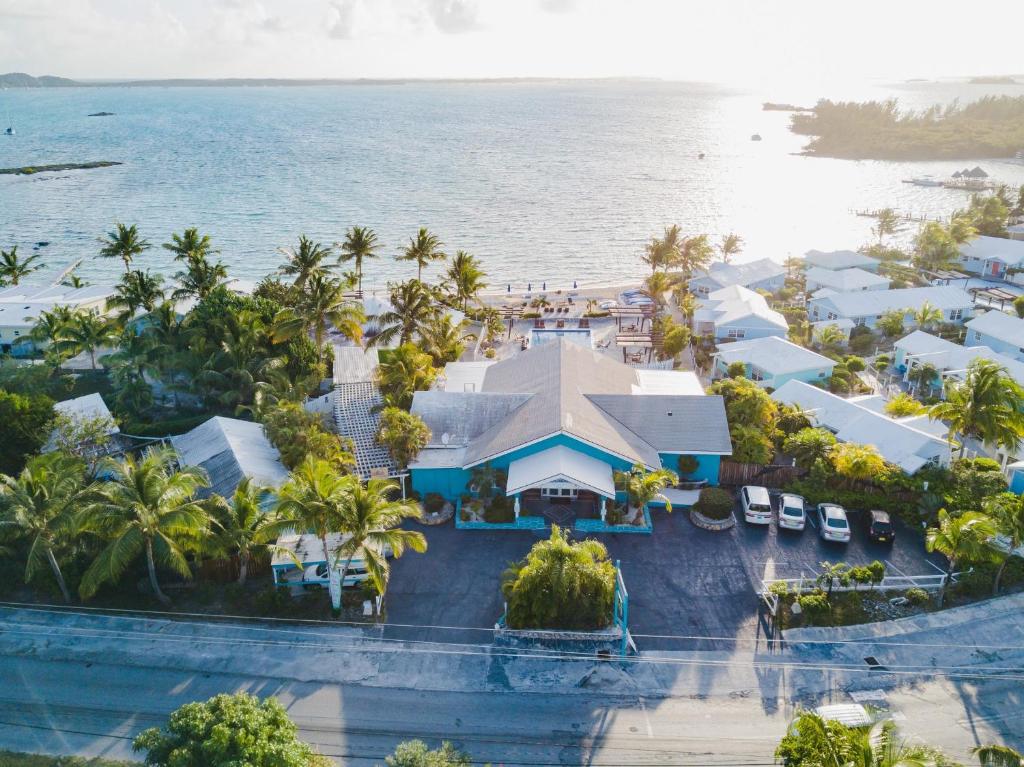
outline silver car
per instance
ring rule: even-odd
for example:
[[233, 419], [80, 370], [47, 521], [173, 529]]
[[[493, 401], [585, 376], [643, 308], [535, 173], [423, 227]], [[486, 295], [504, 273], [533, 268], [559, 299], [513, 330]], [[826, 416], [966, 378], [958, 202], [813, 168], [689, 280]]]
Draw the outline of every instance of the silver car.
[[793, 494], [783, 494], [780, 500], [778, 512], [778, 528], [796, 531], [803, 531], [806, 523], [805, 502], [803, 497]]
[[822, 503], [817, 506], [817, 520], [819, 536], [824, 540], [829, 542], [848, 543], [851, 539], [851, 532], [846, 512], [840, 505], [828, 503]]

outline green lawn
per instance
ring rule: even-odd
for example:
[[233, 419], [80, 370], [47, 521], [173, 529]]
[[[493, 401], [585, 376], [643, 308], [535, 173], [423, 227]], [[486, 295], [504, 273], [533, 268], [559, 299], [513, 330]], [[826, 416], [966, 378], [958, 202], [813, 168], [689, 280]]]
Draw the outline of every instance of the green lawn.
[[0, 750], [0, 767], [136, 767], [141, 763], [124, 761], [115, 761], [97, 758], [86, 758], [70, 756], [51, 756], [5, 751]]

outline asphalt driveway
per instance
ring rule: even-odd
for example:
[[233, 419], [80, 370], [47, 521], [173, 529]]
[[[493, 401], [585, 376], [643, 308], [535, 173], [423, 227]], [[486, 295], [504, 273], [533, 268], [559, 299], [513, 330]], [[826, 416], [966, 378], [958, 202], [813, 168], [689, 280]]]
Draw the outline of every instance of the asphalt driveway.
[[[630, 628], [641, 650], [731, 649], [735, 639], [748, 645], [768, 638], [772, 630], [760, 613], [757, 589], [762, 578], [814, 577], [822, 560], [862, 565], [877, 559], [886, 563], [889, 574], [919, 575], [937, 572], [926, 560], [942, 561], [925, 551], [921, 532], [898, 526], [896, 543], [892, 546], [869, 543], [860, 514], [850, 513], [853, 539], [848, 545], [824, 543], [810, 524], [802, 533], [778, 530], [776, 526], [747, 525], [738, 514], [736, 527], [722, 533], [708, 532], [693, 525], [684, 510], [670, 514], [655, 510], [653, 535], [625, 534], [593, 536], [605, 543], [612, 558], [619, 561], [630, 600]], [[387, 601], [388, 638], [479, 644], [491, 642], [489, 631], [504, 609], [499, 584], [506, 564], [522, 557], [546, 532], [457, 530], [452, 525], [423, 529], [430, 547], [425, 555], [409, 553], [394, 563]]]

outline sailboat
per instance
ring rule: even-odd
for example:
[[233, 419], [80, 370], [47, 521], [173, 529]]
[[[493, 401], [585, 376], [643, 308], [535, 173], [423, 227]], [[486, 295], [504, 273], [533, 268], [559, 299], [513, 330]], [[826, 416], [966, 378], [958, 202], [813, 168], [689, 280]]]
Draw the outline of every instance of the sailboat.
[[15, 130], [12, 126], [8, 126], [4, 132], [4, 135], [12, 136], [15, 135]]

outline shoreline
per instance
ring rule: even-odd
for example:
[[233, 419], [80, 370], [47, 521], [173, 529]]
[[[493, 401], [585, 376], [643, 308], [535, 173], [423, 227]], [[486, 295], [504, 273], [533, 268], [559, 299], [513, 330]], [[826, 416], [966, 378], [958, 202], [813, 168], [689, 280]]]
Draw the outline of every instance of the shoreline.
[[526, 300], [524, 296], [529, 295], [533, 297], [543, 294], [549, 296], [566, 295], [571, 293], [576, 300], [601, 299], [616, 299], [625, 290], [642, 287], [643, 279], [604, 282], [591, 284], [576, 281], [577, 287], [573, 288], [573, 282], [553, 282], [528, 283], [520, 285], [511, 284], [511, 290], [487, 290], [480, 292], [479, 297], [482, 302], [492, 305], [498, 305], [512, 302], [516, 303]]

